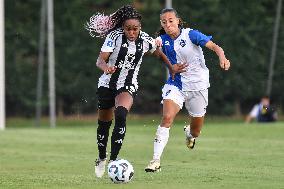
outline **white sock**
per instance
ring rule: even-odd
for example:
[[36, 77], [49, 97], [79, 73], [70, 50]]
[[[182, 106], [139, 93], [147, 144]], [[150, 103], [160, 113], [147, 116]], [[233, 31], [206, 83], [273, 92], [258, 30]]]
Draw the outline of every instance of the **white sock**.
[[166, 145], [168, 141], [169, 136], [169, 132], [170, 128], [162, 127], [158, 126], [155, 139], [154, 142], [154, 150], [153, 159], [158, 160], [160, 160], [160, 158]]
[[185, 130], [185, 133], [186, 137], [190, 138], [194, 138], [191, 133], [190, 128], [191, 127], [187, 127]]

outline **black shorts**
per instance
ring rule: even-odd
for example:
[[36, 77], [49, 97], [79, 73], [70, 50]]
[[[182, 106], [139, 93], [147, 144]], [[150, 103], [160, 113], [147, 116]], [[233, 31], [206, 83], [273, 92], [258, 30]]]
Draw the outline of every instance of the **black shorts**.
[[98, 109], [102, 110], [103, 109], [109, 109], [115, 106], [115, 97], [121, 93], [123, 92], [127, 92], [134, 98], [137, 94], [136, 88], [132, 85], [128, 85], [126, 86], [119, 89], [119, 90], [107, 88], [108, 87], [99, 87], [97, 91], [98, 101]]

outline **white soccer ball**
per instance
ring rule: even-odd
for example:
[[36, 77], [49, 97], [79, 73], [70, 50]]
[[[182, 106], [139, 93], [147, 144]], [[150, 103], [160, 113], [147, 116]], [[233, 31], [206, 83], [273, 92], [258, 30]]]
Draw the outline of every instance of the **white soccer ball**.
[[133, 177], [134, 173], [134, 171], [133, 167], [130, 162], [124, 159], [120, 159], [120, 160], [113, 161], [108, 164], [108, 175], [113, 182], [116, 183], [126, 183], [130, 181]]

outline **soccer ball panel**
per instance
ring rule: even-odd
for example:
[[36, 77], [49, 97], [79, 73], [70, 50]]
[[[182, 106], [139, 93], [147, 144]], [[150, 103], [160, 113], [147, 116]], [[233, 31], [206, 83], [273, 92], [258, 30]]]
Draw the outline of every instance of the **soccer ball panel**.
[[111, 163], [108, 164], [108, 175], [113, 182], [116, 183], [126, 183], [130, 181], [133, 177], [134, 173], [133, 165], [132, 167], [131, 163], [126, 160], [122, 159], [111, 162]]

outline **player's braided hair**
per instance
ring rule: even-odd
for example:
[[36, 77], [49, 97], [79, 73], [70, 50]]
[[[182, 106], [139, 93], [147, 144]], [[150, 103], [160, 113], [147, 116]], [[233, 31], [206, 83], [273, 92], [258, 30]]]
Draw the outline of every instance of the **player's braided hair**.
[[103, 13], [97, 13], [93, 15], [87, 23], [85, 27], [89, 32], [89, 34], [93, 37], [99, 37], [103, 38], [104, 37], [110, 32], [118, 28], [121, 28], [124, 22], [129, 19], [137, 19], [140, 23], [142, 18], [140, 14], [133, 6], [129, 5], [125, 5], [112, 14], [108, 15], [104, 15]]
[[[183, 21], [175, 9], [171, 8], [164, 8], [166, 9], [162, 9], [161, 13], [160, 11], [160, 16], [165, 13], [169, 12], [173, 12], [175, 15], [180, 21], [178, 26], [182, 29], [182, 28], [187, 27], [187, 23]], [[161, 35], [166, 34], [165, 30], [161, 27], [156, 33], [156, 36], [160, 36]]]

